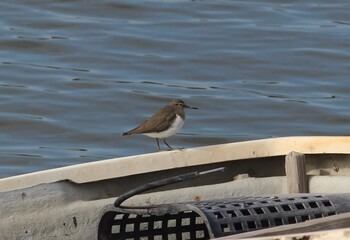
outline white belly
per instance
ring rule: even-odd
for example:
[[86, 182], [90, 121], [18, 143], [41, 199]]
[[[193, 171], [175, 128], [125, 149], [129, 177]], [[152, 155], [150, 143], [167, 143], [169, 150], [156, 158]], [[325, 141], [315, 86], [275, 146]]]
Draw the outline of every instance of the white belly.
[[162, 139], [167, 138], [175, 134], [182, 128], [184, 124], [184, 120], [178, 115], [176, 115], [176, 118], [172, 125], [171, 124], [170, 128], [164, 131], [156, 133], [145, 133], [144, 135], [154, 138], [158, 138]]

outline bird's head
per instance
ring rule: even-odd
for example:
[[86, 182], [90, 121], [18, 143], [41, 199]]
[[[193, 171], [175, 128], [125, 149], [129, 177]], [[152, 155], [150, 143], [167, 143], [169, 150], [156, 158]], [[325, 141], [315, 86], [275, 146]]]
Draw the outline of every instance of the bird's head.
[[197, 109], [198, 109], [197, 107], [193, 107], [186, 104], [183, 100], [179, 99], [176, 99], [172, 100], [169, 104], [169, 105], [176, 106], [176, 107], [184, 109], [184, 108]]

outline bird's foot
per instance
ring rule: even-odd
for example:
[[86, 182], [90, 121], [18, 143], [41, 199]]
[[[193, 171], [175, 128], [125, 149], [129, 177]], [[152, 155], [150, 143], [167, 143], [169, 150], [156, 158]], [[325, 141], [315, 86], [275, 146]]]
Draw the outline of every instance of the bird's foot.
[[186, 148], [171, 148], [166, 151], [177, 151], [175, 150], [180, 151], [181, 151], [185, 149]]
[[162, 152], [177, 151], [181, 151], [185, 149], [186, 148], [171, 148], [167, 149], [163, 150], [165, 149], [158, 149], [158, 152]]

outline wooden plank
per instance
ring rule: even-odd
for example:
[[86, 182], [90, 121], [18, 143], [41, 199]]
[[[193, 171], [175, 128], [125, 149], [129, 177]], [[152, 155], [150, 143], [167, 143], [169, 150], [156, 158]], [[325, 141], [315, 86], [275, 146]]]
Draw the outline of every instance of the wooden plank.
[[[266, 165], [267, 158], [284, 156], [292, 150], [302, 152], [305, 154], [350, 154], [350, 136], [330, 137], [306, 137], [296, 137], [274, 138], [250, 141], [207, 146], [175, 151], [169, 151], [146, 154], [112, 159], [103, 160], [37, 172], [0, 179], [0, 190], [1, 192], [30, 187], [40, 184], [68, 180], [80, 184], [127, 177], [132, 177], [135, 175], [153, 173], [168, 170], [202, 166], [208, 164], [214, 164], [235, 161], [240, 161], [246, 159], [257, 159]], [[344, 174], [349, 172], [348, 168], [344, 167], [340, 172]]]
[[306, 174], [305, 163], [305, 155], [302, 154], [297, 152], [291, 152], [286, 156], [285, 163], [285, 167], [287, 179], [287, 185], [288, 193], [308, 193], [308, 182]]

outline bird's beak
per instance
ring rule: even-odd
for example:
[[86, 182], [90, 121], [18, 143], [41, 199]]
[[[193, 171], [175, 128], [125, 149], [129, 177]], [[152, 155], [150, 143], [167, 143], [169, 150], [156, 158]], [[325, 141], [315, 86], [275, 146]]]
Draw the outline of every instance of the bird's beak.
[[196, 109], [197, 109], [199, 108], [191, 106], [185, 105], [184, 106], [185, 108]]

